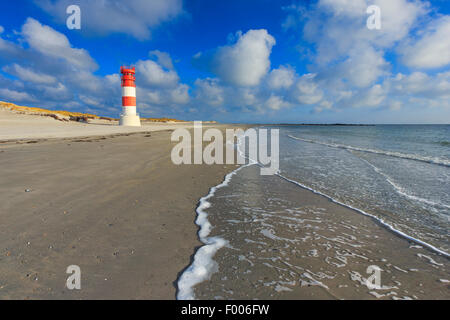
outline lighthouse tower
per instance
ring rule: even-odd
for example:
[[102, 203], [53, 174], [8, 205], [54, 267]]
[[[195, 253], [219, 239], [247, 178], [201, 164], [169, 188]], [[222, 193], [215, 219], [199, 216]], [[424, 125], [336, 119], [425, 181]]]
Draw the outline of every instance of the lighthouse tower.
[[136, 112], [136, 96], [135, 73], [135, 67], [129, 67], [121, 66], [120, 71], [122, 75], [121, 77], [122, 97], [122, 113], [120, 116], [120, 125], [125, 126], [141, 126], [139, 115]]

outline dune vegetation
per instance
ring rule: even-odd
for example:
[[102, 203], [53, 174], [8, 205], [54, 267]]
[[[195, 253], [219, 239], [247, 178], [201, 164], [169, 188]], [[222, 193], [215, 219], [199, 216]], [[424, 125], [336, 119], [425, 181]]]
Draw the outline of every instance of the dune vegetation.
[[[3, 109], [11, 111], [18, 114], [35, 115], [39, 116], [50, 117], [56, 120], [63, 121], [89, 122], [89, 120], [98, 120], [115, 121], [119, 120], [114, 118], [108, 117], [104, 117], [92, 114], [76, 112], [61, 110], [50, 110], [42, 108], [22, 106], [17, 105], [12, 103], [0, 101], [0, 110]], [[141, 118], [141, 121], [156, 122], [185, 122], [182, 120], [168, 118]]]

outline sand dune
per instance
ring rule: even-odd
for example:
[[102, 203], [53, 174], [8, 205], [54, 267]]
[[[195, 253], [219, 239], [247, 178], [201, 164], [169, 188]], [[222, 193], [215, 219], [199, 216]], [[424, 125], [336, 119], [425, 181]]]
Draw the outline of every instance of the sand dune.
[[[172, 122], [168, 123], [152, 122], [143, 121], [141, 127], [124, 127], [118, 126], [118, 122], [113, 119], [103, 118], [93, 115], [77, 113], [72, 113], [64, 111], [51, 111], [43, 109], [31, 108], [15, 106], [16, 108], [7, 107], [12, 104], [0, 103], [0, 141], [9, 140], [34, 139], [66, 138], [86, 136], [107, 135], [121, 133], [126, 133], [156, 131], [176, 129], [182, 127], [192, 127], [192, 122]], [[84, 122], [70, 121], [70, 119], [77, 119], [87, 119], [88, 122]]]

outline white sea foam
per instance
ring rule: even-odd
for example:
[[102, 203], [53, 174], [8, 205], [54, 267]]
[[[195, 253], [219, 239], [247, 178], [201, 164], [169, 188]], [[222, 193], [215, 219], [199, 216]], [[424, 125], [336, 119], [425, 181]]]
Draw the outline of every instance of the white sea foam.
[[298, 240], [294, 239], [290, 239], [277, 236], [273, 233], [273, 230], [265, 229], [263, 229], [259, 232], [268, 238], [272, 239], [273, 240], [285, 241], [290, 242], [298, 242]]
[[212, 205], [207, 200], [214, 196], [214, 195], [217, 190], [228, 185], [233, 175], [235, 175], [239, 170], [251, 164], [240, 167], [225, 176], [225, 178], [223, 182], [216, 186], [211, 188], [209, 194], [199, 200], [199, 205], [196, 210], [197, 214], [196, 224], [200, 227], [198, 234], [201, 242], [205, 245], [200, 247], [195, 254], [193, 263], [184, 271], [178, 281], [178, 290], [177, 299], [184, 300], [192, 300], [196, 298], [193, 291], [194, 286], [210, 278], [211, 274], [217, 271], [217, 265], [213, 258], [213, 257], [217, 251], [228, 243], [225, 239], [218, 237], [208, 237], [212, 226], [208, 219], [208, 215], [205, 210]]
[[409, 194], [406, 190], [393, 181], [393, 179], [389, 176], [383, 172], [377, 167], [372, 164], [368, 161], [364, 159], [360, 159], [370, 166], [379, 174], [383, 176], [386, 180], [394, 189], [397, 193], [403, 196], [413, 200], [428, 204], [428, 205], [444, 207], [445, 208], [450, 208], [450, 206], [447, 205], [439, 202], [436, 202], [426, 199], [413, 195]]
[[282, 286], [279, 284], [278, 283], [274, 289], [277, 292], [288, 291], [292, 291], [292, 289], [284, 286]]
[[322, 195], [333, 202], [341, 205], [356, 211], [366, 216], [370, 217], [374, 219], [387, 228], [393, 232], [417, 244], [419, 244], [427, 248], [448, 258], [450, 258], [450, 254], [436, 247], [421, 240], [408, 235], [405, 233], [395, 228], [381, 218], [354, 207], [350, 205], [346, 204], [323, 193], [307, 186], [294, 180], [287, 178], [279, 173], [276, 175], [287, 181], [299, 186], [303, 188], [311, 191], [316, 194]]
[[324, 284], [320, 281], [317, 280], [311, 276], [308, 272], [304, 272], [301, 276], [304, 278], [306, 278], [306, 280], [302, 279], [300, 279], [300, 282], [301, 286], [318, 286], [322, 287], [327, 290], [329, 290], [329, 287]]
[[369, 291], [369, 295], [370, 294], [374, 296], [378, 299], [383, 297], [392, 296], [393, 296], [393, 299], [397, 294], [397, 293], [393, 291], [389, 292], [385, 294], [381, 294], [376, 292], [377, 291]]
[[413, 298], [407, 296], [399, 297], [398, 297], [394, 295], [393, 297], [392, 295], [392, 300], [413, 300]]
[[435, 260], [428, 256], [420, 253], [417, 253], [417, 257], [418, 256], [421, 258], [423, 258], [429, 261], [431, 264], [439, 266], [443, 266], [444, 265], [435, 261]]
[[363, 152], [368, 153], [380, 154], [399, 158], [412, 160], [450, 167], [450, 160], [433, 157], [430, 157], [413, 154], [408, 154], [396, 152], [374, 149], [363, 148], [333, 143], [329, 143], [320, 141], [301, 138], [290, 135], [287, 136], [291, 138], [300, 141], [311, 143], [318, 144], [330, 147]]
[[[222, 183], [216, 186], [211, 188], [208, 194], [200, 199], [199, 204], [196, 210], [197, 216], [195, 223], [201, 228], [198, 233], [200, 241], [205, 244], [198, 249], [194, 256], [194, 261], [183, 273], [180, 277], [177, 284], [178, 290], [177, 299], [182, 300], [191, 300], [195, 299], [194, 290], [193, 292], [194, 286], [210, 278], [213, 273], [217, 271], [217, 264], [213, 259], [216, 252], [221, 248], [227, 245], [228, 241], [219, 237], [208, 237], [212, 227], [208, 219], [208, 215], [205, 210], [210, 207], [211, 204], [208, 200], [213, 197], [218, 189], [228, 186], [229, 183], [234, 175], [243, 168], [255, 164], [251, 160], [249, 163], [238, 168], [226, 175]], [[237, 149], [240, 153], [239, 146], [243, 141], [239, 139]]]

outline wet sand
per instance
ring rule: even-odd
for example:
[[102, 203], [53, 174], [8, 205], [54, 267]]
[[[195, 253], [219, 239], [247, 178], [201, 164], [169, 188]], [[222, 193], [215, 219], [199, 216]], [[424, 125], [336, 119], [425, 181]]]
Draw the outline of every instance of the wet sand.
[[[197, 236], [197, 227], [194, 223], [196, 203], [212, 186], [221, 182], [225, 174], [233, 170], [236, 166], [214, 165], [172, 165], [170, 154], [173, 145], [170, 141], [170, 130], [157, 132], [125, 133], [107, 136], [42, 140], [36, 139], [0, 143], [0, 299], [174, 299], [176, 295], [176, 281], [179, 272], [189, 264], [191, 257], [199, 243]], [[65, 269], [70, 265], [78, 265], [81, 269], [81, 290], [68, 290], [65, 286], [68, 275]]]
[[[258, 167], [250, 166], [241, 170], [232, 179], [227, 187], [219, 189], [210, 201], [211, 207], [207, 209], [208, 219], [214, 227], [210, 236], [224, 238], [229, 243], [217, 251], [214, 258], [219, 270], [211, 275], [211, 279], [196, 286], [194, 292], [197, 299], [411, 299], [450, 299], [450, 264], [447, 258], [393, 233], [373, 219], [298, 186], [277, 176], [260, 176]], [[367, 272], [367, 268], [374, 265], [380, 268], [380, 289], [367, 288], [366, 281], [374, 272]]]

